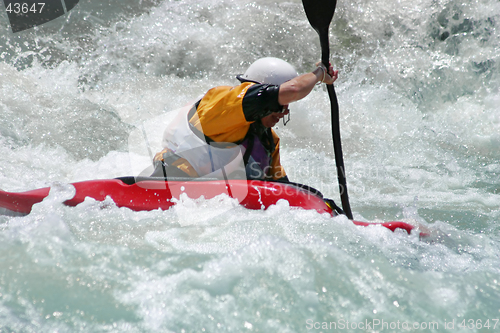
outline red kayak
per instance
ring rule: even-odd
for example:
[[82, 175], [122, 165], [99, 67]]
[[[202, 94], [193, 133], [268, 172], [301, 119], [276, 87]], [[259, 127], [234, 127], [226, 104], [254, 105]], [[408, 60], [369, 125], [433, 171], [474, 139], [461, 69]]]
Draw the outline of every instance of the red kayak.
[[[202, 196], [207, 200], [221, 194], [225, 194], [238, 200], [240, 204], [249, 209], [266, 209], [270, 206], [275, 204], [281, 199], [287, 200], [291, 206], [308, 210], [315, 210], [320, 213], [326, 213], [333, 216], [338, 215], [330, 204], [324, 200], [321, 194], [313, 189], [299, 184], [272, 182], [253, 180], [191, 180], [187, 179], [166, 181], [162, 179], [147, 178], [137, 179], [133, 177], [126, 177], [115, 179], [95, 180], [72, 183], [76, 190], [74, 197], [63, 203], [69, 206], [75, 206], [84, 201], [87, 196], [99, 201], [103, 201], [109, 196], [118, 207], [126, 207], [134, 211], [153, 210], [159, 209], [166, 210], [170, 208], [183, 193], [190, 198], [196, 199]], [[16, 213], [29, 214], [33, 205], [42, 201], [49, 193], [50, 187], [30, 191], [13, 193], [0, 190], [0, 207]], [[396, 222], [374, 223], [353, 221], [354, 224], [362, 226], [381, 225], [393, 231], [399, 228], [410, 233], [414, 226], [404, 222]]]

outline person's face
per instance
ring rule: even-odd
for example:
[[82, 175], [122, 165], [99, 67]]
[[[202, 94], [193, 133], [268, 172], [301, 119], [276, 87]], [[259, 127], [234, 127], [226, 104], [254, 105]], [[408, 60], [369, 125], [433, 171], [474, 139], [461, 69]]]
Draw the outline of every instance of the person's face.
[[284, 107], [285, 111], [283, 112], [274, 112], [267, 116], [262, 118], [261, 119], [262, 124], [267, 128], [271, 128], [277, 124], [281, 118], [285, 117], [284, 116], [289, 114], [288, 104]]

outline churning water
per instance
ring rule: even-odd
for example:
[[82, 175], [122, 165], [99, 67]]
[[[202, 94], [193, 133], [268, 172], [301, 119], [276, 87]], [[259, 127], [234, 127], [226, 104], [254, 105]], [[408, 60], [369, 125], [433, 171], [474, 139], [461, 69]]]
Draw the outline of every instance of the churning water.
[[[315, 212], [291, 209], [285, 201], [265, 211], [248, 211], [226, 197], [209, 200], [184, 198], [170, 211], [136, 212], [89, 200], [72, 209], [61, 204], [71, 192], [68, 182], [133, 175], [148, 166], [150, 152], [158, 151], [161, 134], [170, 112], [191, 102], [212, 86], [237, 84], [234, 77], [260, 56], [275, 56], [287, 60], [301, 72], [311, 71], [320, 56], [319, 39], [307, 21], [300, 1], [236, 0], [168, 1], [156, 0], [83, 0], [66, 15], [36, 28], [12, 34], [5, 14], [0, 15], [0, 189], [14, 192], [54, 185], [55, 190], [27, 216], [0, 216], [0, 332], [273, 332], [356, 331], [387, 332], [498, 331], [500, 327], [500, 69], [500, 3], [496, 0], [423, 0], [339, 1], [330, 32], [332, 63], [341, 73], [335, 87], [339, 98], [344, 155], [351, 203], [356, 220], [402, 220], [429, 228], [434, 237], [428, 240], [380, 228], [356, 227], [344, 217], [331, 218]], [[276, 129], [282, 140], [282, 160], [291, 180], [318, 188], [327, 197], [338, 198], [330, 129], [328, 95], [318, 86], [307, 98], [292, 105], [291, 123]]]

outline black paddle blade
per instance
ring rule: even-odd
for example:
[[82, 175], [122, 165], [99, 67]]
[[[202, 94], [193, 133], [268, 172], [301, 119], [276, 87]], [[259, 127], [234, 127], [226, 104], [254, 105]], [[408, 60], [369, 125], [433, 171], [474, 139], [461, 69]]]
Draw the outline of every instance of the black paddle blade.
[[319, 33], [324, 30], [328, 28], [333, 18], [336, 6], [336, 0], [302, 0], [303, 4], [306, 15], [312, 27]]
[[322, 62], [328, 69], [329, 63], [329, 37], [328, 39], [329, 26], [333, 18], [336, 7], [337, 0], [302, 0], [304, 9], [307, 17], [314, 30], [319, 34], [322, 52]]

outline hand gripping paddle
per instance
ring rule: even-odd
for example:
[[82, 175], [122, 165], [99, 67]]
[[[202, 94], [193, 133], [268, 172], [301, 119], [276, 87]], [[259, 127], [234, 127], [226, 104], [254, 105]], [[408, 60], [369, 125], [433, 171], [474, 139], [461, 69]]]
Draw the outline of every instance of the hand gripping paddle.
[[[329, 69], [329, 26], [332, 20], [336, 6], [336, 0], [302, 0], [306, 15], [311, 25], [319, 35], [322, 53], [322, 63]], [[347, 188], [343, 158], [341, 143], [339, 117], [339, 110], [337, 97], [333, 85], [327, 85], [327, 88], [331, 104], [331, 111], [332, 133], [335, 157], [336, 162], [339, 186], [343, 210], [348, 218], [352, 220], [353, 218], [349, 202]]]

